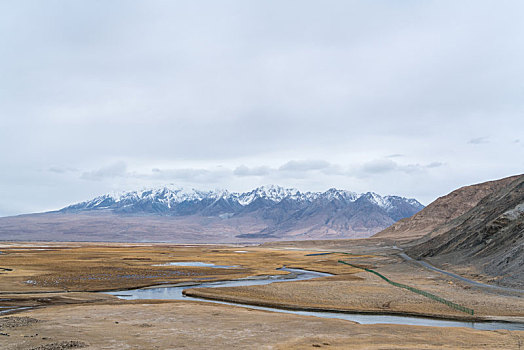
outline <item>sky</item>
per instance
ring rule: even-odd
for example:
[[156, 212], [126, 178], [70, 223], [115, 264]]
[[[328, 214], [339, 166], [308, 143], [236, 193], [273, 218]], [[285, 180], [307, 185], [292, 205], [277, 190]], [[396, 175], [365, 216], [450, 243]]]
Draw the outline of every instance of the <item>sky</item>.
[[306, 191], [323, 191], [333, 187], [359, 192], [373, 192], [416, 198], [425, 205], [459, 187], [524, 172], [524, 1], [462, 1], [240, 0], [236, 1], [80, 0], [0, 1], [0, 216], [53, 210], [106, 193], [168, 185], [190, 188], [244, 191], [269, 183]]

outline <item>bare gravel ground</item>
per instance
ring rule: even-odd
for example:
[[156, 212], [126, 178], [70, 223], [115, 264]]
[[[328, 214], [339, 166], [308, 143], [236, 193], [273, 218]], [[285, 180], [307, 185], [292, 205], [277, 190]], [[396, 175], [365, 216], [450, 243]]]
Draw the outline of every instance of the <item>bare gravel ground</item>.
[[31, 349], [66, 349], [54, 346], [62, 344], [84, 344], [87, 349], [300, 349], [314, 348], [337, 349], [519, 349], [519, 344], [524, 344], [524, 332], [492, 331], [481, 331], [465, 328], [449, 328], [385, 325], [361, 325], [347, 321], [252, 310], [224, 305], [215, 305], [193, 302], [146, 303], [142, 301], [125, 303], [118, 305], [100, 305], [60, 306], [23, 313], [39, 321], [8, 329], [9, 336], [0, 337], [0, 348], [8, 350]]
[[[107, 295], [85, 291], [132, 288], [151, 284], [232, 279], [248, 276], [284, 273], [274, 269], [283, 265], [333, 273], [337, 276], [301, 282], [277, 283], [265, 286], [190, 290], [215, 298], [229, 297], [242, 302], [310, 308], [420, 314], [460, 318], [462, 314], [421, 296], [389, 285], [372, 274], [337, 263], [338, 258], [374, 268], [397, 282], [409, 284], [472, 308], [482, 317], [516, 318], [524, 316], [523, 298], [488, 293], [454, 282], [441, 275], [404, 262], [393, 254], [397, 251], [385, 243], [360, 240], [353, 245], [328, 245], [332, 250], [345, 251], [354, 255], [339, 254], [305, 256], [323, 248], [320, 244], [313, 245], [263, 248], [253, 247], [142, 245], [53, 244], [49, 247], [34, 245], [19, 247], [13, 244], [2, 247], [1, 266], [12, 270], [0, 272], [0, 306], [36, 306], [41, 308], [0, 318], [0, 349], [70, 349], [83, 347], [93, 349], [300, 349], [308, 348], [350, 349], [518, 349], [524, 345], [524, 331], [481, 331], [463, 328], [448, 328], [390, 325], [360, 325], [347, 321], [269, 312], [222, 305], [183, 301], [123, 301]], [[242, 269], [220, 269], [158, 265], [175, 261], [201, 261], [224, 265], [240, 265]], [[164, 271], [187, 271], [190, 275], [159, 275]], [[56, 290], [69, 292], [49, 293]], [[36, 284], [25, 282], [33, 279]]]

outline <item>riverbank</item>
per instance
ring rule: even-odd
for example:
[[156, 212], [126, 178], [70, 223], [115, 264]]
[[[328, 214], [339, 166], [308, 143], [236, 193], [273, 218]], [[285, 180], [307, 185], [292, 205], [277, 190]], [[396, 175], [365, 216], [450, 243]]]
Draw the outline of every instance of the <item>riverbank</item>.
[[[0, 259], [0, 267], [8, 270], [0, 272], [0, 294], [76, 292], [92, 292], [108, 290], [140, 288], [159, 284], [227, 280], [256, 276], [286, 274], [277, 268], [284, 266], [299, 266], [312, 270], [331, 273], [340, 273], [344, 270], [331, 260], [313, 259], [304, 256], [303, 251], [275, 250], [252, 247], [241, 249], [237, 246], [151, 244], [53, 243], [22, 243], [14, 242], [0, 244], [3, 253]], [[236, 266], [233, 268], [215, 268], [211, 266], [175, 266], [171, 263], [194, 261], [221, 266]]]
[[455, 291], [442, 294], [468, 305], [475, 305], [476, 311], [474, 316], [458, 311], [414, 293], [408, 292], [385, 284], [377, 278], [370, 276], [365, 276], [360, 280], [355, 280], [353, 276], [347, 280], [343, 280], [344, 276], [337, 276], [332, 279], [328, 278], [303, 282], [278, 283], [262, 286], [215, 288], [196, 288], [185, 290], [185, 295], [195, 297], [237, 303], [294, 310], [342, 312], [348, 313], [393, 315], [427, 317], [438, 319], [444, 319], [470, 321], [498, 320], [510, 322], [524, 322], [523, 308], [524, 302], [521, 298], [501, 297], [490, 295], [486, 297], [481, 293], [476, 296], [485, 299], [479, 300], [469, 300], [477, 293], [473, 291], [461, 294]]
[[[522, 342], [523, 331], [481, 331], [473, 329], [390, 325], [359, 325], [350, 321], [310, 317], [195, 301], [120, 300], [113, 296], [89, 291], [125, 290], [160, 285], [191, 285], [209, 282], [242, 279], [250, 276], [285, 275], [286, 271], [275, 270], [282, 265], [335, 274], [307, 281], [277, 283], [261, 286], [218, 288], [194, 288], [188, 292], [211, 298], [233, 297], [236, 302], [270, 305], [279, 307], [388, 314], [421, 315], [437, 318], [462, 318], [467, 317], [421, 296], [389, 285], [372, 274], [337, 263], [337, 259], [349, 259], [354, 263], [375, 269], [393, 280], [420, 288], [475, 309], [475, 318], [517, 320], [524, 316], [522, 298], [488, 293], [456, 283], [452, 283], [443, 275], [403, 261], [388, 246], [358, 242], [353, 249], [346, 249], [347, 254], [316, 255], [322, 246], [306, 250], [288, 249], [284, 247], [192, 246], [157, 244], [73, 244], [57, 243], [3, 244], [0, 265], [11, 271], [0, 271], [0, 307], [30, 307], [11, 316], [17, 317], [28, 316], [40, 321], [23, 326], [1, 330], [0, 344], [6, 349], [29, 349], [43, 345], [71, 341], [89, 344], [94, 348], [170, 348], [183, 346], [196, 349], [235, 348], [300, 349], [306, 347], [357, 348], [389, 348], [418, 349], [422, 343], [429, 349], [445, 348], [484, 349], [511, 348]], [[175, 262], [202, 262], [204, 266], [180, 266]], [[209, 264], [224, 266], [229, 268], [215, 268]]]
[[86, 344], [91, 348], [118, 349], [128, 348], [143, 349], [172, 349], [179, 348], [202, 349], [231, 348], [254, 349], [301, 349], [308, 348], [347, 349], [350, 344], [352, 349], [456, 349], [518, 349], [519, 343], [524, 342], [524, 331], [480, 331], [471, 329], [388, 325], [361, 325], [347, 321], [260, 311], [224, 305], [185, 301], [158, 302], [152, 301], [127, 301], [119, 304], [103, 304], [62, 306], [26, 312], [22, 315], [38, 320], [28, 325], [1, 331], [9, 333], [9, 337], [2, 337], [3, 348], [7, 350], [29, 349], [46, 344], [74, 341]]
[[[301, 310], [327, 310], [337, 312], [346, 312], [380, 314], [421, 316], [436, 318], [468, 320], [477, 320], [498, 319], [512, 322], [524, 320], [524, 300], [523, 295], [500, 293], [496, 290], [486, 291], [452, 279], [438, 272], [429, 270], [404, 261], [394, 255], [381, 257], [365, 255], [356, 255], [351, 257], [346, 256], [345, 260], [351, 261], [360, 266], [371, 266], [393, 281], [408, 285], [474, 310], [473, 316], [423, 296], [389, 284], [374, 274], [361, 270], [357, 273], [346, 274], [290, 284], [273, 284], [265, 286], [241, 287], [213, 289], [192, 289], [185, 292], [188, 296], [246, 304]], [[335, 254], [330, 259], [337, 259]]]
[[[0, 275], [0, 307], [44, 307], [56, 304], [93, 302], [101, 298], [100, 294], [76, 293], [114, 290], [125, 290], [163, 285], [191, 285], [215, 281], [229, 281], [251, 277], [288, 274], [276, 269], [282, 265], [335, 274], [334, 276], [319, 278], [312, 281], [273, 284], [264, 286], [236, 287], [187, 290], [189, 296], [247, 304], [290, 309], [419, 316], [447, 319], [482, 320], [493, 318], [512, 321], [524, 317], [524, 298], [514, 295], [502, 295], [492, 291], [486, 292], [403, 260], [396, 255], [396, 249], [360, 241], [352, 248], [344, 250], [349, 254], [318, 255], [318, 250], [298, 250], [294, 249], [227, 246], [194, 246], [155, 244], [136, 245], [122, 244], [85, 244], [75, 243], [17, 244], [3, 244], [2, 265], [11, 270]], [[373, 274], [337, 263], [342, 258], [360, 266], [373, 267], [395, 281], [421, 289], [475, 310], [474, 317], [460, 312], [416, 294], [391, 286]], [[205, 261], [204, 266], [186, 266], [168, 265], [178, 261]], [[213, 268], [210, 264], [221, 266], [233, 266], [233, 268]]]

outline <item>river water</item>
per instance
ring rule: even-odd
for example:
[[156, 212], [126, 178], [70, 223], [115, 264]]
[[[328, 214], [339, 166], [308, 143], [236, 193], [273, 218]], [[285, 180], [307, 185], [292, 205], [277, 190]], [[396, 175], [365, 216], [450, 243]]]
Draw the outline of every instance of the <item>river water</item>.
[[249, 278], [229, 281], [215, 282], [206, 282], [194, 285], [176, 286], [163, 286], [129, 290], [104, 292], [126, 300], [139, 299], [189, 300], [195, 300], [212, 303], [217, 303], [268, 311], [329, 318], [342, 319], [357, 322], [363, 324], [396, 324], [426, 326], [451, 327], [467, 327], [482, 330], [494, 330], [498, 329], [517, 330], [524, 330], [524, 323], [513, 323], [492, 321], [486, 322], [469, 322], [449, 320], [444, 320], [421, 317], [417, 317], [386, 315], [380, 315], [360, 314], [336, 312], [304, 311], [289, 310], [272, 307], [263, 307], [231, 302], [225, 302], [194, 297], [191, 297], [183, 295], [183, 290], [194, 288], [211, 288], [245, 286], [261, 285], [265, 285], [273, 283], [284, 283], [294, 281], [301, 281], [321, 277], [331, 276], [331, 274], [299, 269], [283, 268], [279, 269], [290, 273], [287, 275], [266, 276], [262, 278]]

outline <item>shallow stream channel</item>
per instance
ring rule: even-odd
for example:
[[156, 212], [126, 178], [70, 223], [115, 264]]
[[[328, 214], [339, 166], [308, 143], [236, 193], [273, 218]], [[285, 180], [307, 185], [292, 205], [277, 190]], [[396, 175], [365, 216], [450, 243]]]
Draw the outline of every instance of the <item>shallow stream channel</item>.
[[143, 299], [184, 300], [195, 300], [203, 302], [231, 305], [260, 310], [326, 318], [342, 319], [357, 322], [361, 324], [394, 324], [447, 327], [467, 327], [482, 330], [494, 330], [498, 329], [515, 330], [524, 330], [524, 323], [501, 322], [497, 321], [470, 322], [451, 320], [446, 320], [421, 317], [400, 316], [381, 314], [363, 314], [321, 311], [303, 311], [284, 309], [273, 307], [264, 307], [232, 302], [226, 302], [195, 297], [185, 296], [182, 291], [193, 288], [212, 288], [263, 285], [274, 283], [285, 283], [295, 281], [302, 281], [320, 277], [333, 276], [330, 274], [300, 269], [296, 269], [283, 267], [278, 270], [288, 271], [289, 275], [260, 276], [228, 281], [210, 282], [170, 286], [156, 286], [138, 289], [107, 292], [104, 292], [126, 300]]

